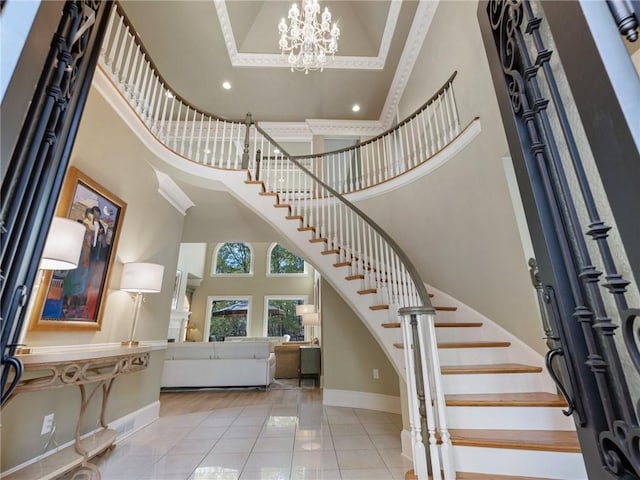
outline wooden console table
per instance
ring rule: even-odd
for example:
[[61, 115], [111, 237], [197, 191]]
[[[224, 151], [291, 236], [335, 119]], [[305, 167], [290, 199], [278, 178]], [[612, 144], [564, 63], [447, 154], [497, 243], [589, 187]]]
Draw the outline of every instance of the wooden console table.
[[[151, 348], [147, 346], [133, 347], [114, 347], [109, 347], [80, 349], [49, 353], [34, 353], [17, 356], [24, 368], [23, 376], [8, 402], [20, 393], [61, 388], [74, 385], [78, 386], [81, 396], [81, 406], [76, 427], [74, 444], [6, 477], [6, 480], [46, 480], [53, 479], [79, 466], [83, 466], [84, 473], [93, 478], [100, 479], [100, 473], [95, 465], [89, 463], [89, 459], [113, 447], [116, 439], [116, 431], [108, 428], [105, 419], [106, 406], [113, 382], [118, 376], [143, 370], [148, 366]], [[102, 403], [100, 413], [101, 430], [81, 440], [81, 433], [84, 417], [89, 403], [96, 393], [102, 390]], [[89, 392], [86, 387], [93, 384]]]

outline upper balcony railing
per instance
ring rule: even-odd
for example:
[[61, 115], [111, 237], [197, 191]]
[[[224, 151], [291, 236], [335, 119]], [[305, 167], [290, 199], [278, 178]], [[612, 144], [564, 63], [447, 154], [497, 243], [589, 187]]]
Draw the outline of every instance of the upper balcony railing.
[[426, 478], [425, 442], [427, 431], [433, 478], [440, 479], [440, 457], [446, 479], [455, 478], [445, 414], [445, 409], [435, 337], [434, 312], [424, 284], [411, 261], [389, 234], [344, 197], [343, 193], [370, 187], [395, 177], [427, 160], [453, 140], [460, 130], [452, 87], [453, 75], [441, 89], [419, 109], [392, 129], [353, 147], [320, 155], [292, 157], [248, 115], [244, 120], [228, 120], [202, 110], [192, 105], [173, 91], [157, 69], [143, 44], [116, 3], [112, 10], [101, 53], [101, 67], [153, 136], [166, 147], [188, 161], [219, 169], [243, 170], [268, 193], [277, 194], [279, 205], [288, 207], [290, 220], [300, 220], [303, 229], [312, 231], [316, 241], [325, 243], [366, 287], [378, 290], [395, 316], [400, 309], [406, 309], [400, 318], [405, 346], [406, 368], [415, 467], [420, 479]]

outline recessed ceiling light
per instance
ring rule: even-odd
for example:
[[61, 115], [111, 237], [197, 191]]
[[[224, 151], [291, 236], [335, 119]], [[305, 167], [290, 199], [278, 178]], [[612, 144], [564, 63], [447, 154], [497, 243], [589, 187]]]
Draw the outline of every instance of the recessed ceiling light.
[[166, 91], [165, 94], [166, 97], [171, 99], [172, 98], [175, 96], [170, 91]]
[[274, 151], [275, 154], [280, 154], [281, 152], [279, 149], [275, 148]]
[[207, 154], [211, 153], [211, 150], [209, 148], [205, 148], [204, 151], [205, 154]]
[[354, 104], [352, 107], [352, 111], [355, 112], [359, 112], [360, 110], [360, 106], [358, 104]]
[[222, 87], [226, 90], [227, 90], [231, 89], [231, 85], [230, 82], [226, 81], [225, 80], [222, 84]]

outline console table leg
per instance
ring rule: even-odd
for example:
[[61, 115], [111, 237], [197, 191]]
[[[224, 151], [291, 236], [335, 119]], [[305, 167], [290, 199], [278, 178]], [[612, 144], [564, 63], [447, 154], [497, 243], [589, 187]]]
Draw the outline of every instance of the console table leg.
[[102, 405], [100, 415], [100, 425], [104, 428], [109, 428], [105, 420], [105, 416], [107, 403], [111, 390], [114, 381], [114, 377], [105, 383], [102, 383], [103, 397]]

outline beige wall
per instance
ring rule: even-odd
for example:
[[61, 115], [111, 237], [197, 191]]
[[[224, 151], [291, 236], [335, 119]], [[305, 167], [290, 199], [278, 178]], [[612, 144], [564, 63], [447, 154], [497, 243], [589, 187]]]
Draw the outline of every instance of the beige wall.
[[267, 266], [267, 252], [272, 243], [252, 242], [251, 246], [253, 254], [253, 275], [249, 276], [217, 275], [211, 275], [213, 264], [213, 257], [217, 243], [208, 244], [204, 270], [204, 277], [202, 283], [194, 292], [190, 319], [192, 323], [200, 332], [204, 332], [207, 312], [207, 298], [211, 296], [247, 296], [251, 297], [247, 336], [261, 336], [265, 334], [265, 324], [264, 297], [278, 295], [295, 295], [306, 296], [309, 302], [313, 302], [313, 267], [308, 265], [308, 274], [304, 276], [268, 276], [266, 272]]
[[455, 97], [462, 124], [466, 125], [476, 116], [480, 117], [482, 132], [464, 151], [432, 173], [401, 189], [357, 204], [393, 235], [414, 262], [424, 281], [464, 302], [493, 320], [540, 352], [545, 351], [534, 291], [530, 284], [525, 255], [518, 231], [502, 163], [507, 147], [476, 18], [477, 2], [441, 2], [400, 104], [401, 118], [418, 107], [457, 69], [458, 74], [454, 82]]
[[[322, 281], [322, 371], [324, 388], [329, 389], [345, 390], [399, 396], [399, 386], [398, 377], [392, 365], [379, 345], [362, 322], [327, 281]], [[379, 379], [373, 379], [373, 369], [379, 369]]]
[[[160, 196], [155, 175], [147, 160], [151, 160], [149, 152], [111, 110], [99, 94], [92, 89], [71, 157], [71, 164], [122, 199], [127, 205], [116, 255], [116, 262], [107, 293], [102, 330], [90, 332], [72, 331], [28, 331], [25, 341], [29, 345], [64, 345], [118, 342], [128, 338], [133, 317], [133, 299], [128, 293], [118, 291], [122, 262], [147, 261], [165, 265], [162, 291], [158, 294], [148, 294], [140, 312], [136, 337], [142, 340], [157, 340], [166, 339], [174, 277], [184, 217]], [[40, 434], [43, 417], [54, 412], [56, 419], [56, 440], [60, 445], [71, 440], [77, 419], [80, 394], [77, 388], [70, 387], [42, 393], [22, 394], [2, 409], [2, 472], [42, 453], [44, 438]], [[158, 400], [163, 352], [153, 352], [148, 370], [116, 379], [106, 415], [109, 420], [121, 417]], [[96, 428], [98, 402], [93, 399], [83, 432]], [[104, 125], [109, 125], [109, 134], [105, 134]]]

